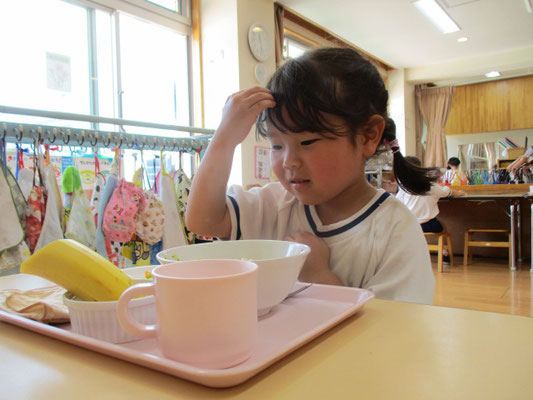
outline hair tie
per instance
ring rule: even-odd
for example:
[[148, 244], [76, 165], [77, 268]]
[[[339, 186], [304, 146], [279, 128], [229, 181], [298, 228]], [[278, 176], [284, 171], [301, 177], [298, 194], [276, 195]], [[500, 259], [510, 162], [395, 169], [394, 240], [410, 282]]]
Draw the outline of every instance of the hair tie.
[[392, 151], [393, 154], [398, 153], [400, 149], [399, 144], [397, 139], [391, 140], [393, 141], [388, 141], [386, 138], [384, 141], [384, 145], [387, 146], [388, 149]]

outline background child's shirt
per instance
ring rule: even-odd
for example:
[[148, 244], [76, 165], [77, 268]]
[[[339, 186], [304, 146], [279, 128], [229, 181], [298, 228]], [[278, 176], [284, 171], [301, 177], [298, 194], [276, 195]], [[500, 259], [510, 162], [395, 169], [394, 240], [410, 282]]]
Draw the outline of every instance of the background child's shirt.
[[290, 234], [303, 231], [311, 232], [320, 237], [327, 243], [330, 249], [330, 268], [345, 286], [358, 287], [372, 290], [378, 298], [431, 304], [433, 300], [434, 286], [434, 278], [426, 242], [419, 224], [407, 208], [393, 196], [383, 190], [378, 190], [375, 196], [364, 208], [345, 220], [329, 225], [322, 225], [314, 207], [302, 204], [278, 182], [244, 192], [240, 186], [230, 186], [227, 200], [232, 222], [231, 239], [261, 239], [282, 240]]
[[427, 195], [422, 196], [416, 195], [412, 195], [399, 188], [398, 192], [396, 196], [413, 214], [417, 219], [420, 224], [422, 224], [436, 217], [439, 213], [438, 202], [440, 198], [451, 196], [452, 192], [450, 188], [445, 186], [441, 186], [433, 183], [431, 189]]

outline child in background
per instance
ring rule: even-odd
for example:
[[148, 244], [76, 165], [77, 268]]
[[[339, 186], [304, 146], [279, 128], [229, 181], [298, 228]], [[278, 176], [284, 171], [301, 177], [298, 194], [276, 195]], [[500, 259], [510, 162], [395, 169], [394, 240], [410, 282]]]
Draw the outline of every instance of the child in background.
[[450, 157], [447, 163], [447, 169], [443, 175], [442, 182], [446, 185], [450, 185], [454, 184], [459, 185], [460, 178], [459, 175], [459, 171], [460, 159], [456, 157]]
[[[308, 245], [312, 248], [299, 276], [301, 281], [366, 288], [373, 291], [378, 298], [425, 303], [433, 302], [434, 280], [427, 245], [417, 220], [402, 203], [382, 189], [376, 189], [366, 181], [364, 170], [366, 159], [380, 151], [394, 152], [394, 174], [400, 186], [412, 193], [422, 194], [430, 190], [432, 182], [438, 179], [438, 170], [418, 167], [405, 162], [395, 137], [395, 124], [387, 115], [388, 93], [376, 68], [356, 51], [346, 48], [320, 48], [286, 62], [272, 76], [266, 88], [256, 87], [241, 91], [229, 97], [224, 108], [222, 121], [214, 135], [192, 185], [186, 213], [186, 224], [195, 233], [227, 239], [264, 239], [297, 241]], [[232, 186], [226, 191], [235, 147], [246, 138], [255, 121], [258, 133], [270, 140], [272, 168], [279, 181], [245, 191], [239, 186]]]
[[514, 171], [518, 169], [524, 165], [527, 164], [531, 163], [533, 160], [532, 155], [533, 157], [533, 146], [530, 146], [523, 155], [520, 156], [509, 165], [506, 169], [510, 172]]
[[[464, 191], [453, 191], [447, 186], [441, 186], [437, 184], [432, 184], [431, 189], [426, 195], [421, 196], [408, 193], [401, 188], [398, 190], [397, 199], [404, 203], [417, 219], [421, 226], [423, 232], [433, 232], [438, 233], [444, 230], [441, 222], [436, 218], [439, 213], [438, 202], [441, 197], [462, 196], [466, 194]], [[416, 157], [409, 156], [405, 158], [407, 162], [417, 166], [422, 166], [421, 161]], [[449, 263], [449, 256], [446, 249], [443, 253], [443, 263]]]

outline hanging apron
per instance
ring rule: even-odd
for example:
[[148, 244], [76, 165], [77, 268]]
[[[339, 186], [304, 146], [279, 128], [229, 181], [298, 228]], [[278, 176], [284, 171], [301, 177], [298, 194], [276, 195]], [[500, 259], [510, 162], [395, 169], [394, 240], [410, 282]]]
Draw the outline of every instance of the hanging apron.
[[65, 237], [79, 242], [92, 249], [95, 249], [96, 228], [93, 215], [91, 211], [89, 201], [88, 201], [82, 188], [80, 187], [75, 190], [72, 194], [72, 200], [70, 213], [65, 230]]
[[[46, 204], [46, 210], [40, 235], [34, 251], [39, 249], [56, 240], [64, 238], [61, 220], [61, 214], [58, 210], [62, 210], [61, 198], [57, 198], [58, 188], [54, 170], [52, 165], [50, 163], [46, 168], [45, 174], [41, 173], [44, 179], [44, 183], [47, 195]], [[42, 165], [42, 155], [40, 155], [38, 164]]]
[[[0, 168], [0, 206], [2, 210], [2, 222], [0, 225], [0, 276], [18, 272], [14, 269], [29, 255], [29, 250], [24, 241], [24, 230], [17, 209], [13, 195], [3, 168]], [[15, 193], [15, 197], [22, 195]], [[8, 171], [8, 175], [12, 174]]]
[[163, 163], [163, 159], [161, 158], [162, 171], [160, 175], [160, 190], [159, 197], [163, 204], [163, 208], [165, 217], [163, 229], [163, 249], [168, 249], [174, 247], [187, 245], [187, 241], [179, 213], [176, 193], [172, 177], [164, 171]]
[[98, 219], [96, 228], [95, 243], [97, 252], [104, 257], [108, 258], [111, 262], [117, 266], [120, 266], [121, 262], [122, 244], [118, 242], [113, 242], [105, 236], [102, 229], [103, 225], [103, 218], [105, 209], [118, 182], [118, 168], [116, 164], [114, 164], [110, 174], [106, 182], [101, 195], [98, 207], [98, 211], [97, 215]]
[[93, 191], [91, 197], [90, 205], [91, 211], [93, 215], [95, 227], [97, 226], [98, 222], [98, 212], [102, 191], [105, 185], [106, 180], [104, 176], [100, 170], [100, 165], [98, 157], [98, 154], [96, 150], [94, 150], [95, 166], [95, 182], [93, 187]]
[[[26, 233], [26, 242], [29, 248], [30, 252], [34, 252], [35, 248], [40, 236], [44, 220], [46, 209], [46, 194], [45, 189], [42, 185], [42, 178], [40, 169], [37, 166], [37, 156], [34, 155], [33, 185], [28, 196], [23, 225]], [[39, 173], [39, 184], [35, 180], [35, 174]]]
[[195, 241], [195, 237], [196, 235], [188, 230], [185, 224], [185, 213], [189, 194], [191, 185], [191, 180], [180, 167], [175, 173], [173, 180], [176, 192], [178, 209], [180, 215], [181, 223], [184, 228], [188, 244], [193, 244]]
[[19, 170], [18, 179], [17, 177], [18, 184], [25, 199], [28, 199], [28, 197], [33, 186], [33, 178], [34, 174], [33, 171], [28, 168], [24, 168]]
[[25, 214], [26, 204], [26, 200], [16, 180], [11, 171], [8, 168], [4, 173], [11, 192], [12, 199], [16, 209], [19, 221], [23, 220]]

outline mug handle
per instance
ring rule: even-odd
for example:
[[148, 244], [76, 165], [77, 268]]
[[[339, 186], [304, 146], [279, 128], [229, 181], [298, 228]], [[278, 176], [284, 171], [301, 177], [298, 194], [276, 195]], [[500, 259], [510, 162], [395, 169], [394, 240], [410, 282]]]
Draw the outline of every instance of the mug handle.
[[132, 319], [128, 312], [128, 305], [131, 300], [135, 298], [144, 296], [155, 295], [155, 287], [154, 283], [142, 283], [130, 287], [123, 292], [118, 301], [117, 310], [117, 317], [120, 324], [127, 333], [144, 339], [154, 337], [156, 336], [156, 325], [144, 325]]

